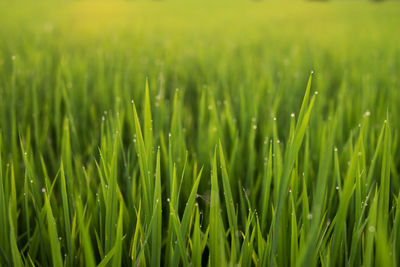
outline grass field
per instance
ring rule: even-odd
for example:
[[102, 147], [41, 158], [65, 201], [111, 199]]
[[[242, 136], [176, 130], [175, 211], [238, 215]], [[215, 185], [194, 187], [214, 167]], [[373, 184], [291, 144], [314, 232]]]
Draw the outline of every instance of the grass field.
[[274, 1], [194, 1], [190, 3], [170, 1], [85, 2], [0, 2], [0, 266], [349, 266], [400, 266], [400, 136], [400, 2], [334, 1], [326, 2]]

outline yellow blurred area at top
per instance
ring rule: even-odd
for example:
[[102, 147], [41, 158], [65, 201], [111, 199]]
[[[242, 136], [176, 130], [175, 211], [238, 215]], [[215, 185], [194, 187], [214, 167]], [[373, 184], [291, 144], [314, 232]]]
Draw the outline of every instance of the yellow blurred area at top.
[[0, 31], [27, 31], [41, 33], [56, 33], [59, 38], [83, 42], [94, 37], [105, 38], [126, 38], [130, 36], [181, 41], [197, 39], [243, 42], [256, 39], [293, 41], [302, 40], [309, 40], [323, 45], [342, 44], [351, 44], [352, 39], [356, 38], [365, 41], [372, 41], [386, 40], [398, 42], [400, 35], [393, 25], [400, 25], [400, 2], [385, 2], [377, 4], [367, 1], [329, 1], [325, 2], [305, 1], [209, 1], [195, 1], [187, 2], [179, 0], [165, 1], [142, 1], [68, 1], [56, 3], [44, 1], [34, 2], [21, 2], [10, 4], [0, 3]]

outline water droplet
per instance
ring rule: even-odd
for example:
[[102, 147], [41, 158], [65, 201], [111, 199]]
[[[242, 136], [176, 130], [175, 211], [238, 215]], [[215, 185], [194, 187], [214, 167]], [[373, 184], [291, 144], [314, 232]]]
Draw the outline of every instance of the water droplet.
[[277, 119], [278, 118], [274, 117], [273, 120], [276, 121]]
[[339, 186], [336, 186], [336, 190], [339, 190]]
[[295, 116], [295, 114], [293, 113], [291, 113], [291, 117], [294, 118]]
[[254, 130], [257, 129], [257, 125], [253, 125], [253, 128]]
[[170, 202], [170, 198], [167, 198], [167, 202]]
[[47, 191], [45, 190], [47, 189], [43, 188], [40, 190], [44, 193]]
[[318, 95], [318, 91], [315, 91], [314, 94], [317, 95]]
[[309, 221], [310, 220], [312, 219], [312, 214], [310, 212], [307, 217]]

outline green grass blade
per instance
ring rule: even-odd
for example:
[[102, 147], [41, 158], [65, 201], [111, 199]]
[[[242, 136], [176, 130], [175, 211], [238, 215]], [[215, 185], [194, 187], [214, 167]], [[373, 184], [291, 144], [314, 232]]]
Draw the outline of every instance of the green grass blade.
[[239, 253], [239, 242], [238, 233], [237, 216], [234, 207], [235, 202], [233, 198], [227, 170], [225, 161], [224, 154], [221, 142], [219, 142], [219, 154], [221, 167], [223, 187], [225, 199], [225, 204], [227, 211], [230, 230], [232, 243], [231, 246], [231, 262], [234, 263], [238, 260], [236, 258]]
[[63, 262], [62, 260], [60, 244], [57, 231], [56, 222], [53, 215], [52, 208], [51, 208], [49, 199], [46, 194], [45, 199], [45, 206], [47, 215], [48, 233], [49, 235], [51, 252], [53, 265], [56, 266], [63, 266]]
[[22, 261], [20, 252], [18, 248], [17, 241], [13, 219], [11, 211], [12, 210], [11, 206], [12, 204], [10, 199], [9, 206], [9, 217], [10, 231], [9, 235], [10, 241], [11, 257], [12, 255], [13, 265], [16, 267], [20, 267], [24, 266]]
[[211, 181], [211, 192], [210, 215], [210, 238], [209, 242], [210, 258], [210, 266], [214, 267], [221, 266], [225, 265], [225, 255], [224, 234], [223, 236], [224, 230], [220, 215], [220, 205], [219, 194], [218, 177], [216, 157], [216, 149], [215, 149], [212, 166]]
[[152, 231], [152, 249], [151, 266], [159, 266], [161, 259], [161, 249], [162, 225], [161, 202], [162, 204], [161, 185], [161, 180], [160, 157], [160, 147], [157, 152], [156, 174], [155, 185], [154, 197], [153, 202], [153, 209], [155, 213], [154, 223]]
[[84, 219], [84, 215], [81, 202], [79, 201], [78, 201], [76, 206], [77, 210], [77, 215], [79, 227], [79, 230], [81, 234], [82, 245], [84, 253], [85, 259], [85, 266], [92, 267], [92, 266], [96, 266], [94, 257], [93, 253], [94, 251], [91, 243], [89, 229], [87, 225], [85, 225]]
[[143, 138], [140, 124], [135, 105], [133, 102], [134, 120], [135, 130], [137, 142], [138, 155], [140, 164], [139, 165], [140, 167], [142, 192], [144, 199], [144, 205], [146, 214], [151, 214], [151, 200], [150, 198], [152, 190], [150, 181], [151, 179], [149, 173], [146, 150]]
[[66, 188], [65, 175], [64, 170], [63, 163], [61, 163], [60, 172], [61, 182], [60, 180], [61, 190], [61, 194], [63, 210], [64, 217], [65, 233], [66, 238], [67, 242], [68, 251], [67, 256], [68, 254], [67, 265], [68, 265], [72, 266], [73, 262], [73, 249], [71, 229], [70, 222], [70, 214], [68, 202], [68, 197]]

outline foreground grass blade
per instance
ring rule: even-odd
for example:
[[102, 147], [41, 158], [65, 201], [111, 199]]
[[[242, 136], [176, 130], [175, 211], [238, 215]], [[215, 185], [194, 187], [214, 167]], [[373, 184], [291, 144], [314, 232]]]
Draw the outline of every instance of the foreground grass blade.
[[[286, 197], [287, 190], [289, 181], [290, 173], [301, 145], [305, 132], [309, 120], [311, 115], [311, 111], [313, 107], [315, 99], [315, 94], [309, 104], [308, 101], [304, 101], [300, 110], [300, 114], [292, 142], [289, 143], [288, 146], [284, 164], [283, 171], [279, 187], [279, 196], [277, 204], [276, 213], [274, 219], [274, 227], [272, 243], [271, 251], [271, 255], [270, 266], [274, 265], [275, 253], [277, 244], [279, 237], [279, 228], [280, 222], [283, 206], [283, 202]], [[308, 96], [310, 91], [310, 82], [307, 87], [305, 95], [305, 100]]]
[[93, 252], [94, 251], [91, 243], [89, 230], [87, 226], [84, 221], [84, 215], [82, 207], [82, 205], [79, 201], [76, 206], [77, 206], [77, 215], [79, 227], [80, 230], [82, 243], [85, 257], [85, 266], [92, 267], [92, 266], [96, 266], [94, 257]]
[[160, 158], [160, 149], [158, 149], [157, 154], [156, 170], [155, 183], [155, 187], [153, 203], [153, 209], [155, 213], [154, 223], [152, 231], [152, 251], [151, 266], [159, 266], [161, 259], [161, 250], [162, 222], [161, 205], [162, 201], [161, 188], [161, 181]]
[[236, 221], [237, 216], [234, 209], [234, 202], [232, 194], [227, 170], [222, 146], [221, 142], [219, 142], [219, 152], [222, 175], [223, 187], [225, 199], [225, 204], [227, 211], [229, 224], [232, 243], [231, 248], [231, 262], [234, 263], [238, 260], [236, 258], [239, 253], [239, 245], [238, 232], [239, 232], [237, 224], [237, 219]]
[[52, 210], [49, 199], [46, 194], [45, 199], [45, 204], [47, 217], [48, 231], [49, 235], [51, 252], [53, 265], [56, 266], [63, 266], [63, 264], [60, 247], [55, 219], [54, 219]]
[[210, 266], [216, 267], [221, 266], [225, 264], [225, 257], [224, 232], [224, 228], [221, 221], [220, 212], [219, 188], [218, 183], [218, 175], [216, 157], [216, 149], [215, 149], [212, 166], [211, 181], [211, 187], [210, 220], [210, 238], [209, 242], [210, 256]]
[[10, 232], [9, 236], [10, 240], [11, 253], [12, 259], [14, 266], [19, 267], [20, 267], [24, 266], [22, 261], [19, 249], [18, 249], [16, 236], [14, 222], [12, 221], [11, 207], [11, 202], [10, 200], [9, 207], [9, 213]]
[[65, 177], [63, 164], [61, 163], [60, 173], [61, 179], [61, 190], [63, 209], [64, 218], [65, 230], [65, 234], [67, 242], [68, 250], [68, 259], [69, 265], [72, 265], [73, 261], [73, 247], [72, 240], [71, 236], [72, 236], [71, 232], [70, 219], [70, 213], [69, 209], [67, 193], [66, 188]]

